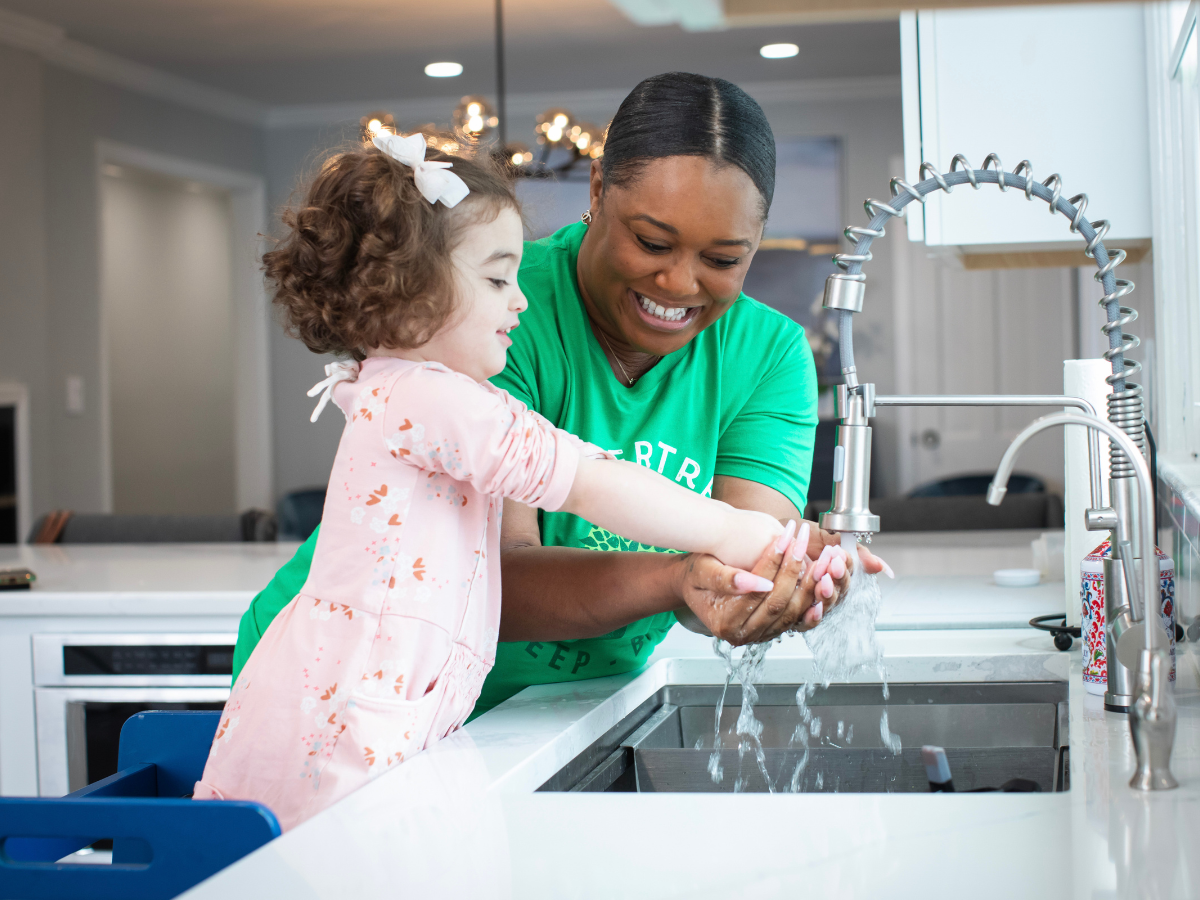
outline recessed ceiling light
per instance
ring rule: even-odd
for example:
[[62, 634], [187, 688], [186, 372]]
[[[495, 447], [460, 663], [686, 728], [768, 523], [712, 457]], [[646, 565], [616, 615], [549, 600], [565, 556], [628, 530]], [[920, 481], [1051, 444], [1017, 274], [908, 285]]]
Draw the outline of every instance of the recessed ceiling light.
[[463, 70], [463, 66], [455, 62], [435, 62], [427, 65], [424, 70], [427, 76], [440, 78], [447, 77], [454, 77], [460, 75]]
[[760, 54], [763, 58], [772, 59], [777, 59], [794, 57], [798, 54], [799, 50], [798, 46], [793, 43], [777, 43], [766, 45], [760, 48]]

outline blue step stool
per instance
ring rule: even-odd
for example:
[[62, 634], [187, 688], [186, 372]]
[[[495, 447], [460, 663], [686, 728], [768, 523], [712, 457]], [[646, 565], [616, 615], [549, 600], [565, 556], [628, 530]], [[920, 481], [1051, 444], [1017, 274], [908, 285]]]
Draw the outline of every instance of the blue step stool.
[[[117, 773], [59, 799], [0, 797], [0, 895], [11, 900], [154, 900], [174, 897], [281, 834], [275, 815], [262, 804], [238, 801], [191, 801], [190, 794], [201, 775], [222, 713], [218, 711], [147, 711], [132, 716], [123, 725], [120, 737]], [[56, 861], [105, 837], [113, 840], [112, 865], [66, 864]]]

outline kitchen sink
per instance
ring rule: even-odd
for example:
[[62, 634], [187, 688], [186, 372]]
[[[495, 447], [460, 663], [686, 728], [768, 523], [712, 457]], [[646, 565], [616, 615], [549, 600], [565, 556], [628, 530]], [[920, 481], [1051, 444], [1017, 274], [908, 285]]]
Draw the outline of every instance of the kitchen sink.
[[[817, 689], [807, 703], [814, 719], [820, 719], [818, 733], [809, 737], [808, 757], [796, 783], [800, 792], [929, 792], [920, 747], [929, 744], [945, 748], [957, 792], [1000, 787], [1016, 779], [1034, 783], [1041, 792], [1069, 790], [1067, 723], [1067, 686], [1064, 682], [893, 684], [885, 704], [879, 684], [843, 684]], [[755, 714], [762, 725], [761, 740], [767, 779], [763, 776], [752, 748], [740, 754], [735, 729], [742, 697], [740, 686], [730, 685], [721, 714], [719, 750], [723, 778], [716, 784], [708, 771], [714, 748], [714, 719], [722, 685], [670, 685], [661, 689], [541, 786], [542, 791], [704, 792], [764, 791], [787, 791], [806, 750], [792, 738], [803, 721], [796, 700], [797, 685], [759, 685]], [[881, 714], [887, 710], [889, 732], [901, 740], [899, 754], [888, 748], [881, 730]]]

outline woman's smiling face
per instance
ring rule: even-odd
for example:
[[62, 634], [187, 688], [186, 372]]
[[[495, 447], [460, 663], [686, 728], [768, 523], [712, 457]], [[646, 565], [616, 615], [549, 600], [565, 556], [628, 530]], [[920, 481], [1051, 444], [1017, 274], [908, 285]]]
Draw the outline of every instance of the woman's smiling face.
[[749, 176], [735, 165], [718, 165], [700, 156], [676, 156], [646, 161], [634, 179], [623, 185], [603, 186], [599, 163], [593, 163], [591, 199], [592, 221], [580, 252], [579, 275], [586, 303], [598, 325], [632, 349], [662, 357], [681, 348], [725, 313], [739, 295], [747, 270], [761, 239], [764, 221], [761, 196]]

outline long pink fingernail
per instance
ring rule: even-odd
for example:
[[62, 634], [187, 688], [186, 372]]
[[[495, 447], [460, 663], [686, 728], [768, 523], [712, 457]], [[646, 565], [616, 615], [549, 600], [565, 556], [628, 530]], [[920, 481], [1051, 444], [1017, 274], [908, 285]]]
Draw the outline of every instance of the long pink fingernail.
[[733, 580], [734, 586], [737, 590], [748, 593], [753, 592], [766, 592], [773, 589], [773, 582], [767, 579], [748, 572], [741, 571], [736, 573]]
[[829, 573], [836, 579], [840, 580], [846, 573], [846, 564], [841, 556], [836, 556], [829, 565]]
[[810, 535], [810, 526], [806, 521], [800, 529], [799, 533], [793, 547], [793, 557], [798, 560], [802, 559], [806, 556]]
[[818, 586], [818, 592], [827, 599], [832, 598], [834, 591], [833, 582], [828, 572], [821, 579]]
[[790, 543], [795, 532], [796, 526], [795, 520], [789, 520], [785, 530], [778, 540], [775, 548], [775, 552], [781, 554], [784, 552]]
[[828, 567], [828, 559], [822, 554], [812, 565], [810, 570], [813, 581], [817, 583], [826, 572]]
[[864, 561], [870, 561], [878, 563], [881, 567], [883, 572], [891, 579], [895, 578], [894, 572], [885, 560], [872, 553], [864, 547], [860, 547], [860, 556], [864, 556]]
[[823, 602], [819, 601], [811, 607], [813, 622], [819, 622], [823, 617]]

